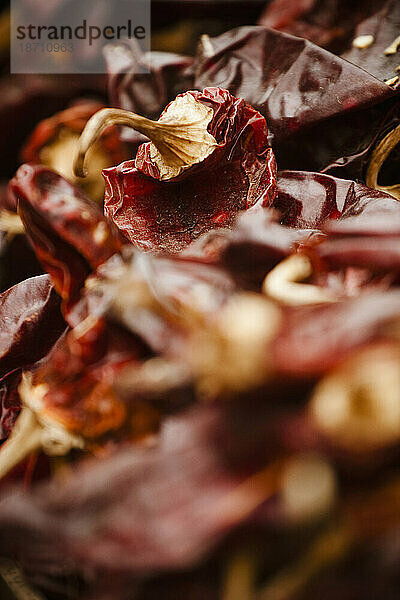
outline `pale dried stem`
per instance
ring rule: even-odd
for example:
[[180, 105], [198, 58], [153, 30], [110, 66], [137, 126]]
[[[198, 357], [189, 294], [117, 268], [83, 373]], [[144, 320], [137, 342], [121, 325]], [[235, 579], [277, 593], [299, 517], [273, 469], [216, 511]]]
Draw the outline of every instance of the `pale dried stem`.
[[311, 276], [313, 271], [311, 262], [306, 256], [299, 254], [294, 254], [281, 261], [276, 267], [269, 272], [264, 281], [263, 286], [263, 292], [271, 298], [283, 304], [291, 306], [308, 305], [332, 302], [337, 300], [321, 288], [315, 285], [300, 283]]
[[372, 154], [371, 159], [366, 176], [366, 182], [367, 186], [392, 195], [398, 200], [400, 200], [400, 184], [397, 184], [389, 186], [380, 186], [378, 183], [378, 178], [381, 167], [390, 153], [397, 145], [400, 141], [400, 124], [383, 138], [375, 148]]
[[92, 116], [87, 123], [81, 135], [78, 145], [77, 153], [74, 162], [74, 174], [79, 177], [85, 177], [86, 173], [84, 166], [85, 156], [89, 149], [96, 141], [107, 127], [118, 124], [128, 126], [143, 134], [149, 138], [162, 156], [164, 160], [177, 169], [184, 168], [198, 161], [203, 151], [204, 141], [204, 128], [200, 118], [189, 123], [177, 123], [154, 121], [128, 111], [120, 109], [105, 108], [99, 111]]
[[9, 438], [2, 447], [0, 453], [0, 480], [19, 463], [31, 454], [41, 448], [42, 432], [42, 427], [39, 423], [34, 412], [28, 407], [23, 407], [12, 432]]

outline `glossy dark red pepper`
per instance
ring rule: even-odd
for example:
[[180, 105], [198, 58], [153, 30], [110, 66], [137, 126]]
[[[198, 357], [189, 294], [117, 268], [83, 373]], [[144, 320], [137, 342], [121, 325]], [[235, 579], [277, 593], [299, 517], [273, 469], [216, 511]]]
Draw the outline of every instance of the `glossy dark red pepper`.
[[195, 63], [196, 71], [195, 85], [199, 88], [211, 85], [218, 85], [243, 98], [266, 117], [273, 136], [272, 145], [280, 169], [300, 169], [319, 171], [335, 163], [337, 176], [341, 168], [349, 179], [363, 178], [371, 144], [381, 137], [388, 125], [387, 119], [398, 104], [398, 96], [394, 90], [365, 71], [304, 39], [262, 27], [241, 27], [209, 39], [206, 45], [200, 44]]

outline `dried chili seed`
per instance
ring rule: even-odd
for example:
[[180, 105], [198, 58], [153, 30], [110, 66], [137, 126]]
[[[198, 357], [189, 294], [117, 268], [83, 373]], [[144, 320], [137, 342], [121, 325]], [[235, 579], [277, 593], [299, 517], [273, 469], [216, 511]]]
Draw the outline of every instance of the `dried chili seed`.
[[377, 78], [384, 81], [395, 76], [395, 69], [399, 62], [399, 58], [396, 54], [397, 47], [396, 42], [400, 43], [399, 34], [400, 6], [396, 0], [387, 0], [376, 3], [376, 10], [375, 14], [359, 24], [356, 31], [355, 35], [359, 36], [372, 35], [374, 44], [360, 51], [357, 47], [348, 49], [341, 55], [347, 60], [357, 65]]

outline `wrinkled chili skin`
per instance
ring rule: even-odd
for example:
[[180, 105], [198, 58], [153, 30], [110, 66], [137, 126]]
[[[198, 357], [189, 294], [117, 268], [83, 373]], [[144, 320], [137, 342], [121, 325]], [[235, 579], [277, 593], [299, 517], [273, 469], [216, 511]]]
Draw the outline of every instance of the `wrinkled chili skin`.
[[273, 136], [272, 145], [280, 169], [302, 169], [319, 172], [335, 162], [337, 175], [341, 167], [345, 167], [345, 177], [354, 178], [360, 177], [360, 168], [351, 169], [351, 162], [356, 160], [362, 152], [368, 152], [373, 139], [382, 135], [386, 115], [398, 102], [398, 96], [394, 90], [365, 71], [306, 40], [262, 27], [240, 27], [209, 40], [214, 53], [204, 53], [200, 44], [195, 63], [195, 85], [200, 89], [205, 86], [216, 85], [229, 90], [232, 94], [243, 98], [266, 117]]
[[[315, 259], [320, 244], [322, 249], [328, 244], [327, 236], [361, 235], [396, 236], [399, 231], [400, 205], [390, 194], [371, 189], [356, 182], [324, 174], [305, 171], [286, 171], [278, 171], [277, 184], [277, 194], [272, 204], [272, 210], [267, 210], [257, 205], [246, 211], [239, 212], [231, 229], [220, 233], [212, 229], [186, 248], [183, 255], [195, 257], [209, 263], [223, 265], [244, 288], [259, 290], [266, 273], [299, 248], [315, 248]], [[323, 266], [316, 260], [314, 266], [318, 271]], [[352, 247], [357, 248], [356, 238]], [[371, 253], [374, 247], [372, 242]]]
[[256, 203], [267, 206], [272, 202], [276, 192], [276, 162], [268, 141], [268, 131], [265, 119], [243, 100], [233, 97], [224, 90], [211, 88], [202, 92], [189, 92], [196, 100], [212, 108], [214, 114], [207, 129], [216, 139], [218, 146], [212, 155], [199, 164], [192, 167], [178, 177], [168, 181], [158, 181], [158, 168], [149, 160], [149, 143], [140, 147], [135, 161], [128, 161], [112, 169], [102, 170], [106, 183], [105, 214], [113, 220], [129, 240], [144, 250], [178, 252], [200, 235], [211, 229], [230, 226], [237, 212], [250, 207]]
[[360, 233], [363, 229], [365, 233], [397, 233], [399, 229], [400, 206], [394, 197], [387, 193], [372, 189], [354, 181], [334, 177], [326, 174], [304, 171], [287, 171], [279, 171], [278, 178], [278, 191], [273, 206], [279, 211], [281, 224], [287, 227], [316, 229], [321, 229], [325, 232], [348, 233]]
[[76, 297], [87, 276], [104, 261], [121, 248], [121, 241], [118, 233], [111, 224], [107, 222], [98, 206], [87, 198], [81, 190], [50, 169], [40, 165], [25, 164], [21, 166], [14, 178], [10, 183], [10, 190], [18, 202], [19, 212], [25, 226], [27, 234], [43, 267], [51, 276], [56, 290], [66, 301]]

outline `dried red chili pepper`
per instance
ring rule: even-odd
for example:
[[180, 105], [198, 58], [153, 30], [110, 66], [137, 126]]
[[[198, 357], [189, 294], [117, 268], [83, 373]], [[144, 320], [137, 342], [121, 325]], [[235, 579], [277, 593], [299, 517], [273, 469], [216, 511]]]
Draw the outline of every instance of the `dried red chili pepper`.
[[100, 447], [110, 440], [130, 439], [132, 435], [129, 420], [129, 409], [113, 390], [113, 382], [126, 363], [131, 365], [151, 356], [151, 351], [139, 337], [103, 318], [90, 315], [60, 339], [46, 359], [30, 373], [26, 371], [18, 388], [22, 409], [11, 435], [0, 454], [0, 471], [1, 477], [33, 452], [43, 449], [48, 455], [66, 455], [72, 448], [89, 449]]
[[[23, 383], [21, 388], [25, 405], [31, 407], [41, 422], [46, 423], [47, 417], [50, 423], [56, 423], [71, 435], [82, 438], [82, 448], [87, 441], [101, 440], [102, 436], [112, 433], [117, 437], [116, 431], [125, 427], [127, 408], [113, 390], [113, 383], [118, 374], [126, 364], [134, 364], [152, 355], [151, 351], [140, 338], [117, 325], [100, 318], [90, 317], [70, 331], [55, 347], [45, 362], [36, 371], [28, 382]], [[129, 437], [129, 430], [127, 426], [125, 436]]]
[[355, 186], [352, 195], [348, 196], [343, 207], [343, 212], [338, 220], [327, 221], [322, 225], [322, 230], [327, 233], [327, 237], [316, 240], [307, 247], [307, 252], [314, 262], [318, 270], [343, 268], [347, 266], [362, 267], [368, 269], [371, 273], [388, 272], [398, 275], [400, 267], [400, 247], [398, 241], [398, 236], [400, 229], [400, 204], [394, 197], [388, 194], [362, 186]]
[[[254, 467], [237, 473], [225, 456], [235, 439], [222, 411], [205, 407], [198, 407], [168, 421], [158, 446], [150, 449], [121, 449], [111, 457], [81, 467], [57, 488], [47, 484], [31, 495], [15, 494], [2, 503], [0, 512], [1, 544], [8, 544], [8, 553], [17, 552], [25, 563], [35, 553], [44, 560], [34, 561], [38, 571], [49, 572], [47, 556], [51, 552], [53, 569], [66, 564], [80, 572], [90, 567], [104, 571], [118, 572], [120, 576], [188, 566], [196, 562], [228, 532], [250, 518], [254, 510], [276, 491], [278, 474], [275, 464], [252, 477]], [[35, 524], [31, 523], [32, 503], [35, 507]], [[21, 546], [20, 531], [24, 531], [25, 546]], [[204, 502], [204, 490], [212, 502]], [[34, 535], [35, 530], [40, 532], [40, 536]], [[108, 485], [99, 484], [106, 480]]]
[[113, 122], [129, 124], [152, 138], [153, 142], [142, 145], [139, 149], [135, 161], [128, 161], [115, 168], [103, 170], [106, 182], [105, 212], [131, 241], [143, 249], [179, 251], [200, 234], [212, 228], [229, 226], [238, 210], [247, 208], [258, 202], [266, 206], [270, 204], [275, 194], [275, 161], [268, 140], [268, 131], [265, 119], [243, 100], [233, 97], [224, 90], [211, 88], [200, 92], [188, 92], [179, 96], [165, 110], [157, 123], [129, 113], [112, 110], [101, 113], [90, 122], [81, 139], [81, 146], [76, 165], [77, 172], [82, 173], [83, 159], [87, 149], [105, 126]]
[[181, 356], [185, 335], [184, 330], [192, 325], [193, 321], [200, 320], [214, 314], [236, 290], [235, 284], [231, 276], [219, 266], [207, 265], [195, 259], [177, 256], [152, 256], [139, 253], [131, 247], [124, 247], [123, 256], [115, 255], [101, 266], [88, 280], [80, 299], [68, 314], [68, 321], [71, 326], [76, 327], [89, 316], [99, 318], [108, 317], [121, 324], [131, 332], [139, 337], [156, 355]]
[[261, 27], [242, 27], [225, 33], [218, 37], [209, 39], [205, 49], [200, 45], [195, 64], [196, 73], [195, 84], [198, 88], [210, 85], [218, 85], [227, 89], [233, 94], [245, 99], [265, 116], [274, 136], [272, 144], [280, 169], [304, 169], [318, 172], [335, 162], [337, 171], [342, 167], [346, 169], [346, 176], [353, 179], [364, 176], [361, 168], [351, 170], [351, 162], [359, 158], [361, 153], [368, 152], [371, 143], [384, 128], [387, 115], [398, 102], [398, 95], [391, 88], [363, 70], [305, 40]]
[[0, 335], [0, 440], [9, 436], [21, 407], [21, 403], [17, 389], [21, 378], [21, 370], [31, 366], [47, 354], [63, 331], [66, 325], [61, 315], [59, 298], [52, 288], [48, 275], [43, 275], [26, 280], [16, 285], [0, 295], [0, 320], [2, 324]]
[[31, 365], [46, 355], [65, 328], [65, 323], [60, 312], [60, 300], [55, 292], [47, 275], [42, 275], [21, 282], [0, 295], [0, 318], [2, 325], [0, 336], [0, 379], [17, 370]]
[[192, 261], [138, 255], [127, 250], [123, 260], [117, 253], [89, 280], [80, 300], [67, 313], [68, 322], [73, 328], [32, 375], [25, 375], [20, 388], [24, 405], [16, 430], [0, 456], [0, 472], [4, 473], [34, 449], [42, 445], [50, 452], [65, 453], [72, 447], [84, 447], [102, 443], [102, 439], [128, 439], [139, 433], [137, 425], [146, 410], [154, 405], [169, 407], [155, 379], [155, 398], [150, 389], [146, 393], [151, 403], [144, 404], [143, 393], [125, 394], [125, 401], [113, 392], [114, 382], [122, 367], [128, 363], [134, 369], [139, 367], [138, 363], [160, 353], [165, 361], [180, 361], [188, 375], [180, 404], [193, 397], [190, 366], [184, 358], [192, 325], [212, 316], [233, 292], [234, 286], [229, 277], [220, 269]]
[[346, 179], [341, 179], [325, 174], [302, 171], [280, 171], [278, 177], [278, 193], [273, 205], [279, 212], [281, 216], [280, 221], [282, 225], [298, 228], [318, 228], [325, 232], [350, 233], [359, 233], [363, 228], [365, 233], [392, 232], [394, 227], [397, 232], [397, 216], [400, 210], [399, 204], [391, 195]]
[[87, 198], [81, 190], [44, 166], [23, 165], [10, 183], [10, 189], [18, 201], [19, 211], [29, 238], [42, 265], [51, 275], [55, 288], [65, 302], [75, 299], [88, 274], [122, 247], [118, 234], [111, 224], [105, 219], [99, 207]]
[[[72, 182], [81, 184], [91, 198], [103, 202], [104, 190], [104, 181], [101, 175], [101, 169], [116, 163], [126, 157], [123, 146], [114, 127], [92, 150], [90, 158], [91, 166], [89, 177], [84, 180], [74, 178], [72, 171], [73, 155], [77, 141], [89, 117], [104, 105], [96, 101], [82, 101], [81, 103], [67, 109], [39, 123], [22, 150], [23, 160], [46, 165], [53, 168]], [[28, 244], [22, 238], [18, 238], [4, 248], [4, 280], [3, 287], [7, 288], [17, 282], [42, 271], [33, 257]], [[1, 194], [0, 207], [0, 229], [7, 234], [6, 242], [11, 242], [14, 235], [24, 234], [24, 227], [17, 213], [16, 198], [9, 192]]]

